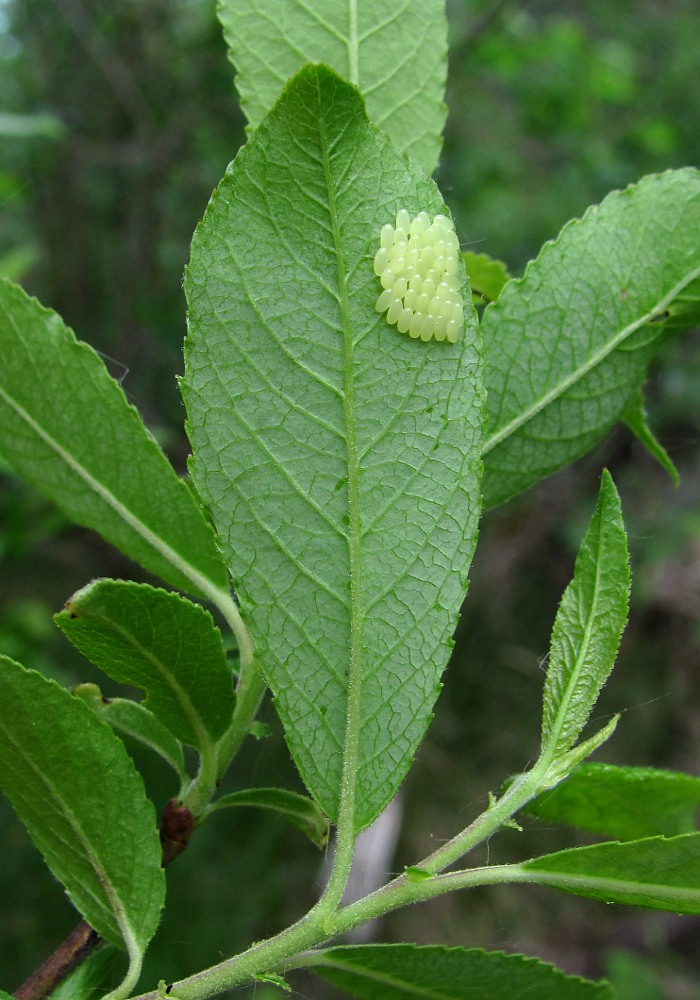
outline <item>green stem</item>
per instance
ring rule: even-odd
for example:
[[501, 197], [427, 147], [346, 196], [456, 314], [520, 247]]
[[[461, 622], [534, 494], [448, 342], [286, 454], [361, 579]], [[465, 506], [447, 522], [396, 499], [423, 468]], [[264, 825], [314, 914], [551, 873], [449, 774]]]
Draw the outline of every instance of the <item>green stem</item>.
[[[335, 937], [382, 915], [411, 903], [427, 900], [457, 889], [493, 884], [534, 880], [520, 865], [514, 864], [453, 872], [416, 883], [403, 875], [369, 896], [336, 912], [334, 934], [329, 934], [323, 923], [309, 915], [276, 936], [253, 946], [245, 952], [220, 964], [174, 984], [168, 994], [175, 1000], [202, 1000], [253, 980], [259, 975], [273, 971], [283, 974], [285, 970], [314, 964], [309, 951]], [[132, 1000], [160, 1000], [157, 991], [139, 995]]]
[[256, 661], [252, 659], [244, 666], [241, 658], [241, 673], [236, 692], [236, 703], [231, 724], [217, 744], [217, 779], [221, 778], [238, 752], [250, 729], [251, 724], [256, 717], [266, 690], [266, 685]]
[[417, 867], [432, 874], [441, 872], [499, 830], [529, 801], [536, 796], [545, 783], [550, 761], [541, 757], [531, 770], [517, 776], [500, 799], [496, 800], [466, 828], [419, 863]]
[[218, 759], [216, 746], [209, 741], [199, 747], [200, 761], [199, 772], [181, 796], [181, 805], [189, 809], [196, 822], [204, 815], [208, 806], [216, 791], [218, 775], [217, 764]]

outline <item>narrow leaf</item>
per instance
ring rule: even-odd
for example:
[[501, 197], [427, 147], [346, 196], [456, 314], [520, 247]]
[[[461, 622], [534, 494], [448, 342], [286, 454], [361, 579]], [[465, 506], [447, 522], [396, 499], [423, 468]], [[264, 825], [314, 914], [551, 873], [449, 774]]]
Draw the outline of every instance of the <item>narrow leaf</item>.
[[109, 375], [100, 357], [86, 344], [78, 341], [57, 315], [5, 279], [0, 281], [0, 451], [22, 476], [59, 506], [69, 519], [98, 532], [133, 559], [174, 586], [198, 593], [209, 593], [212, 587], [227, 588], [227, 576], [216, 549], [213, 535], [190, 490], [180, 480], [116, 382]]
[[626, 623], [630, 583], [627, 544], [619, 498], [610, 474], [604, 470], [597, 504], [577, 556], [573, 579], [565, 591], [553, 627], [549, 663], [544, 692], [542, 746], [553, 758], [562, 757], [575, 743], [614, 664], [622, 631]]
[[548, 822], [563, 823], [594, 833], [622, 840], [629, 840], [658, 835], [671, 836], [696, 831], [696, 814], [700, 806], [700, 779], [682, 773], [649, 768], [621, 767], [600, 763], [590, 763], [581, 766], [555, 789], [539, 796], [526, 806], [526, 811]]
[[625, 843], [607, 843], [567, 850], [534, 859], [519, 866], [524, 874], [522, 881], [534, 882], [578, 895], [604, 901], [687, 914], [700, 914], [700, 834], [694, 833], [668, 839], [657, 837]]
[[611, 718], [607, 724], [590, 737], [578, 743], [560, 756], [547, 770], [546, 775], [539, 786], [542, 791], [556, 787], [559, 783], [580, 766], [582, 762], [611, 737], [617, 726], [620, 716], [616, 715]]
[[680, 482], [680, 475], [668, 453], [655, 436], [648, 424], [644, 403], [644, 396], [641, 388], [631, 399], [625, 409], [622, 416], [623, 421], [649, 453], [667, 473], [677, 488]]
[[187, 779], [182, 746], [169, 729], [164, 725], [142, 704], [126, 698], [105, 698], [96, 684], [87, 683], [76, 686], [72, 693], [81, 698], [118, 733], [132, 739], [154, 751], [173, 767], [182, 781]]
[[216, 741], [230, 724], [234, 703], [232, 676], [227, 664], [220, 633], [207, 611], [175, 593], [132, 582], [103, 579], [92, 582], [73, 596], [54, 619], [69, 640], [89, 659], [115, 681], [138, 687], [146, 691], [146, 707], [182, 741], [199, 748]]
[[554, 242], [546, 244], [523, 278], [509, 283], [484, 314], [482, 328], [487, 361], [486, 377], [489, 424], [484, 450], [485, 468], [484, 491], [486, 506], [500, 504], [586, 452], [620, 419], [629, 400], [642, 385], [650, 359], [668, 336], [694, 327], [700, 319], [700, 172], [690, 168], [647, 177], [625, 190], [613, 193], [580, 220], [568, 224]]
[[252, 807], [270, 810], [281, 815], [290, 823], [305, 833], [314, 844], [320, 848], [327, 844], [329, 833], [329, 822], [311, 799], [288, 790], [276, 788], [253, 788], [230, 793], [220, 797], [212, 805], [212, 811], [229, 807]]
[[140, 957], [156, 929], [165, 894], [160, 845], [153, 806], [146, 797], [143, 784], [120, 740], [85, 704], [52, 681], [4, 657], [0, 659], [0, 785], [55, 876], [63, 883], [71, 900], [89, 924], [108, 942], [128, 949], [133, 965]]
[[195, 484], [211, 510], [251, 635], [304, 781], [325, 814], [336, 820], [343, 768], [357, 789], [357, 829], [370, 823], [396, 792], [427, 726], [449, 654], [478, 528], [481, 419], [480, 359], [473, 310], [468, 308], [466, 329], [457, 344], [415, 341], [391, 327], [373, 309], [381, 289], [372, 265], [382, 226], [395, 218], [396, 210], [446, 212], [436, 187], [367, 122], [358, 92], [324, 67], [310, 67], [301, 72], [231, 166], [196, 232], [185, 283], [190, 312], [183, 388], [194, 455], [191, 468]]
[[446, 116], [444, 95], [447, 67], [447, 24], [442, 0], [423, 0], [391, 9], [381, 3], [358, 3], [354, 0], [229, 0], [219, 0], [218, 12], [230, 50], [230, 58], [238, 70], [236, 80], [243, 110], [252, 128], [257, 127], [279, 96], [287, 80], [308, 62], [325, 63], [358, 88], [366, 100], [370, 120], [384, 129], [399, 149], [410, 153], [429, 175], [435, 169], [442, 144], [441, 135]]
[[535, 997], [539, 1000], [614, 1000], [608, 983], [591, 981], [565, 974], [552, 965], [520, 955], [452, 947], [391, 944], [387, 945], [343, 946], [310, 953], [305, 958], [308, 966], [342, 990], [359, 1000], [491, 1000], [512, 1000], [516, 997]]

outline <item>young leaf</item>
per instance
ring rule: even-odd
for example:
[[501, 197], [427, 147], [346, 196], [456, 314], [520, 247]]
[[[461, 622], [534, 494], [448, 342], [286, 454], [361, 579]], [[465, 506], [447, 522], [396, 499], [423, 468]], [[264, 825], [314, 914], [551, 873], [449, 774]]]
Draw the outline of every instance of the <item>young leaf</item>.
[[327, 844], [329, 833], [329, 822], [311, 799], [288, 790], [275, 788], [251, 788], [227, 794], [216, 800], [211, 807], [212, 811], [229, 807], [251, 807], [267, 809], [282, 815], [287, 821], [305, 833], [314, 844], [320, 848]]
[[591, 981], [565, 974], [552, 965], [520, 955], [454, 947], [390, 944], [334, 947], [305, 955], [305, 964], [344, 992], [361, 1000], [487, 1000], [511, 1000], [515, 997], [535, 997], [539, 1000], [614, 1000], [608, 983]]
[[189, 489], [179, 479], [118, 384], [109, 375], [101, 359], [87, 344], [80, 342], [55, 313], [43, 307], [20, 288], [0, 278], [0, 451], [19, 473], [60, 507], [71, 520], [97, 531], [127, 555], [174, 586], [201, 594], [227, 587], [227, 576], [215, 546], [213, 534]]
[[142, 704], [126, 698], [105, 698], [97, 685], [86, 682], [75, 687], [72, 693], [81, 698], [118, 733], [131, 738], [155, 752], [173, 767], [182, 781], [187, 780], [182, 745], [168, 728], [164, 725]]
[[700, 171], [688, 168], [647, 177], [622, 192], [614, 192], [581, 219], [568, 224], [553, 243], [547, 243], [521, 279], [509, 283], [483, 316], [482, 329], [487, 360], [486, 379], [489, 422], [484, 449], [484, 494], [486, 507], [500, 504], [586, 452], [620, 419], [629, 399], [642, 385], [650, 359], [669, 334], [690, 329], [700, 321]]
[[114, 680], [145, 690], [147, 708], [182, 741], [199, 748], [216, 741], [230, 724], [234, 703], [232, 676], [227, 664], [220, 633], [208, 612], [178, 594], [132, 582], [104, 579], [91, 582], [71, 598], [55, 620], [68, 639], [90, 660]]
[[600, 763], [590, 763], [581, 766], [553, 790], [542, 794], [528, 804], [525, 811], [548, 822], [563, 823], [601, 835], [622, 840], [629, 840], [658, 835], [671, 836], [696, 831], [696, 815], [700, 805], [700, 779], [682, 773], [639, 767], [621, 767]]
[[356, 829], [369, 824], [395, 793], [427, 726], [449, 651], [478, 530], [481, 425], [480, 357], [473, 311], [468, 307], [466, 329], [457, 343], [420, 342], [398, 332], [374, 311], [379, 285], [371, 265], [381, 229], [403, 205], [410, 213], [446, 211], [434, 184], [367, 122], [359, 93], [325, 67], [308, 67], [300, 73], [230, 167], [196, 232], [185, 283], [190, 313], [183, 387], [193, 452], [192, 477], [210, 509], [235, 578], [240, 604], [302, 777], [325, 814], [336, 820], [343, 772], [357, 791]]
[[647, 908], [666, 910], [680, 914], [700, 914], [700, 834], [695, 833], [669, 838], [657, 837], [625, 843], [608, 843], [566, 850], [527, 861], [519, 866], [523, 874], [521, 881], [534, 882], [593, 899]]
[[622, 414], [623, 421], [649, 453], [668, 474], [677, 488], [680, 481], [679, 473], [668, 453], [655, 436], [648, 424], [644, 403], [644, 396], [641, 389], [633, 395]]
[[0, 785], [55, 876], [63, 883], [71, 900], [89, 924], [110, 943], [128, 949], [133, 969], [138, 969], [141, 956], [157, 927], [164, 896], [161, 850], [153, 806], [146, 797], [143, 784], [120, 740], [85, 704], [52, 681], [2, 656], [0, 660]]
[[237, 70], [236, 82], [243, 110], [252, 128], [256, 128], [275, 103], [288, 79], [309, 62], [324, 62], [359, 89], [366, 101], [369, 118], [389, 135], [398, 149], [410, 153], [428, 175], [435, 170], [442, 144], [442, 131], [446, 116], [444, 95], [447, 67], [447, 24], [442, 0], [423, 0], [392, 10], [381, 4], [358, 4], [352, 0], [329, 3], [323, 0], [219, 0], [218, 13], [230, 51], [229, 55]]
[[627, 544], [619, 498], [610, 474], [604, 470], [597, 504], [577, 556], [573, 578], [563, 596], [554, 624], [543, 701], [542, 749], [554, 759], [563, 756], [575, 743], [614, 664], [622, 631], [626, 623], [630, 583]]

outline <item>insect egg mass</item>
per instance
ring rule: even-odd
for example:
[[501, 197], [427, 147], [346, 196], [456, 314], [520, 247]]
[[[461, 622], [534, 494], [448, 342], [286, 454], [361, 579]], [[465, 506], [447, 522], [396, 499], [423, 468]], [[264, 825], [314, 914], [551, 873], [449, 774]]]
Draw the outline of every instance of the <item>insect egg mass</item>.
[[452, 221], [444, 215], [437, 215], [431, 220], [426, 212], [419, 212], [412, 221], [406, 209], [401, 209], [396, 216], [396, 225], [384, 224], [380, 236], [380, 246], [374, 257], [374, 269], [383, 288], [375, 307], [378, 313], [386, 312], [386, 320], [401, 332], [424, 341], [432, 339], [454, 343], [459, 339], [464, 319], [463, 302], [459, 286], [458, 269], [459, 244]]

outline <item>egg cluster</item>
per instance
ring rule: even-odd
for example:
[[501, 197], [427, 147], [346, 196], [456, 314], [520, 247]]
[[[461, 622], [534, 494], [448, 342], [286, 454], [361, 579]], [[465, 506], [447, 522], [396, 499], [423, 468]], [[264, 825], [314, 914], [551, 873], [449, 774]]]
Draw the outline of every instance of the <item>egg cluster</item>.
[[378, 313], [386, 311], [386, 320], [401, 332], [424, 341], [434, 338], [439, 341], [457, 342], [464, 322], [463, 302], [459, 286], [458, 269], [459, 245], [452, 221], [444, 215], [436, 215], [433, 221], [423, 210], [412, 221], [406, 209], [401, 209], [396, 216], [396, 227], [388, 224], [381, 229], [380, 246], [374, 258], [374, 268], [383, 288], [375, 307]]

